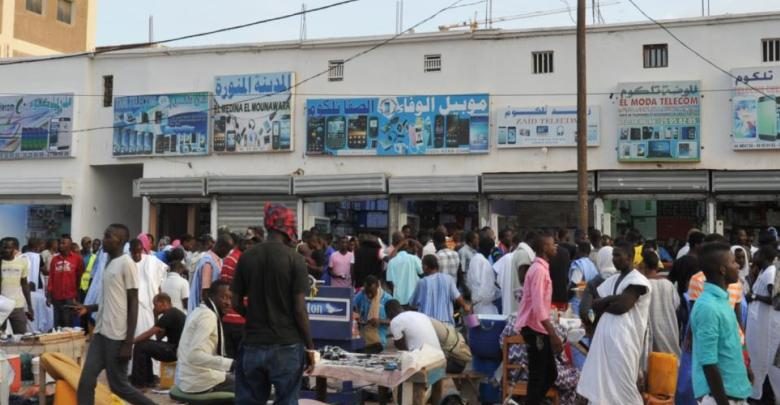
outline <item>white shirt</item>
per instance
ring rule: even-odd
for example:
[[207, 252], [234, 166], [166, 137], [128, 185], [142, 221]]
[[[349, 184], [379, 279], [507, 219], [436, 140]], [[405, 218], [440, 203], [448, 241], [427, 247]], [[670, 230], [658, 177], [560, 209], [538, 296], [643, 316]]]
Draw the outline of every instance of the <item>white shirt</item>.
[[[225, 381], [226, 375], [234, 360], [217, 355], [218, 329], [219, 325], [216, 314], [208, 308], [205, 304], [201, 304], [187, 317], [177, 351], [177, 364], [175, 378], [175, 383], [178, 388], [187, 393], [196, 393], [206, 391]], [[225, 337], [223, 333], [223, 347]]]
[[127, 290], [138, 289], [138, 270], [135, 262], [126, 254], [111, 260], [103, 271], [102, 280], [102, 293], [98, 302], [98, 310], [96, 320], [96, 325], [94, 333], [98, 333], [112, 340], [125, 340], [127, 333], [127, 315], [128, 311]]
[[180, 310], [186, 314], [187, 310], [183, 303], [183, 299], [189, 299], [189, 282], [176, 272], [168, 272], [166, 277], [161, 286], [162, 292], [167, 294], [171, 297], [172, 306]]
[[424, 257], [427, 255], [436, 255], [436, 249], [434, 244], [433, 241], [429, 241], [423, 248], [422, 253], [422, 257]]
[[407, 349], [411, 351], [420, 349], [426, 344], [440, 350], [440, 344], [434, 328], [427, 315], [418, 312], [410, 311], [406, 311], [396, 316], [390, 323], [390, 331], [395, 341], [405, 338]]

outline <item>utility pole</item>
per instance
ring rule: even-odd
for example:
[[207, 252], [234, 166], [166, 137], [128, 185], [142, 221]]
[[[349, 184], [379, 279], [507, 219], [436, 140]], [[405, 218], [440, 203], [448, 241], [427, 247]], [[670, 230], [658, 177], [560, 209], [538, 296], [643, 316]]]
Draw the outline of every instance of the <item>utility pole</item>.
[[578, 218], [579, 228], [583, 231], [587, 231], [589, 224], [588, 193], [587, 150], [587, 114], [588, 110], [587, 99], [586, 72], [586, 0], [578, 0], [577, 17], [577, 56], [576, 60], [577, 72], [577, 151], [578, 195]]
[[148, 24], [148, 42], [150, 43], [154, 42], [154, 28], [153, 15], [149, 15]]

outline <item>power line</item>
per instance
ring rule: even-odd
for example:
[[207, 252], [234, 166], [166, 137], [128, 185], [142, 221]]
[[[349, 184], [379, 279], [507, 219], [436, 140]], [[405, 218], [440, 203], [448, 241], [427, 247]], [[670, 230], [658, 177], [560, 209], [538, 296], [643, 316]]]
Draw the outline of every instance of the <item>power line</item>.
[[303, 9], [297, 12], [275, 17], [259, 20], [248, 23], [192, 34], [172, 38], [158, 41], [142, 43], [121, 45], [107, 47], [103, 49], [87, 52], [53, 56], [36, 59], [11, 61], [0, 63], [0, 66], [25, 64], [68, 59], [89, 56], [94, 56], [105, 53], [123, 50], [128, 50], [142, 48], [206, 36], [222, 33], [286, 19], [311, 13], [326, 10], [335, 7], [359, 1], [361, 0], [343, 0], [338, 2], [307, 10]]
[[[737, 77], [730, 72], [718, 65], [710, 59], [706, 57], [683, 41], [669, 29], [665, 25], [651, 17], [632, 0], [628, 0], [642, 15], [665, 31], [668, 34], [679, 43], [695, 55], [713, 67], [736, 81]], [[774, 97], [761, 90], [751, 85], [746, 80], [744, 83], [746, 87], [763, 95], [769, 97]]]
[[[397, 39], [407, 33], [412, 32], [417, 28], [456, 6], [465, 0], [456, 0], [448, 6], [441, 9], [430, 16], [420, 21], [402, 32], [398, 33], [379, 43], [355, 54], [343, 60], [343, 65], [351, 61], [367, 54]], [[255, 97], [244, 99], [238, 102], [224, 104], [221, 106], [234, 105], [251, 101], [258, 100], [277, 95], [291, 92], [291, 90], [328, 73], [332, 69], [328, 68], [314, 75], [293, 84], [285, 92], [275, 92]], [[122, 125], [117, 125], [79, 129], [69, 131], [72, 133], [88, 132], [105, 129], [119, 129], [135, 125], [136, 124], [126, 124]], [[210, 112], [212, 108], [204, 110], [197, 110], [192, 112]], [[214, 118], [210, 114], [209, 119]], [[358, 0], [349, 0], [353, 2]]]

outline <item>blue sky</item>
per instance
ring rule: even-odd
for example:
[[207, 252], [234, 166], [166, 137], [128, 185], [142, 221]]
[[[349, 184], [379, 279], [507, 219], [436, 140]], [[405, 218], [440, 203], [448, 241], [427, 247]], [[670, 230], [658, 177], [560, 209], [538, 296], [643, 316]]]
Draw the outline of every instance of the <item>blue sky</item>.
[[[102, 0], [98, 5], [97, 46], [148, 41], [148, 16], [154, 15], [154, 38], [158, 40], [245, 23], [298, 11], [304, 1], [308, 8], [323, 6], [337, 0], [181, 0]], [[307, 16], [307, 34], [309, 39], [335, 37], [393, 34], [395, 28], [396, 0], [363, 0]], [[567, 12], [498, 23], [493, 26], [506, 29], [572, 25], [575, 14], [576, 0], [493, 0], [493, 17], [522, 15], [542, 11], [559, 11], [572, 7], [572, 16]], [[299, 39], [300, 17], [197, 39], [172, 43], [167, 46], [175, 46], [295, 40]], [[634, 0], [654, 18], [663, 19], [701, 16], [701, 0]], [[710, 0], [711, 14], [780, 11], [780, 0]], [[478, 19], [485, 20], [485, 2], [448, 11], [420, 28], [418, 32], [436, 31], [440, 24], [453, 24], [473, 18], [476, 11]], [[453, 2], [453, 0], [404, 0], [404, 26], [409, 27]], [[642, 17], [627, 0], [601, 0], [603, 16], [607, 23], [643, 21]], [[463, 4], [473, 3], [480, 0], [463, 0]]]

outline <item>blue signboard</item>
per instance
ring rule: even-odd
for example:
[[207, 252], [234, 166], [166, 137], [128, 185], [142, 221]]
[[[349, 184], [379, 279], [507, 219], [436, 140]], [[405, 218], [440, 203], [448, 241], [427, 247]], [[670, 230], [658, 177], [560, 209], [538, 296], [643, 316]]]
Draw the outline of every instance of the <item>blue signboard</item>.
[[307, 121], [306, 154], [311, 155], [368, 156], [388, 156], [487, 153], [489, 149], [489, 96], [485, 94], [385, 97], [381, 98], [314, 99], [307, 101]]
[[61, 94], [59, 95], [46, 95], [8, 96], [0, 97], [0, 160], [15, 159], [66, 157], [71, 156], [72, 135], [71, 131], [73, 115], [73, 94]]
[[209, 147], [208, 137], [209, 131], [209, 92], [115, 97], [114, 109], [113, 156], [189, 155], [204, 155], [208, 153]]
[[351, 311], [349, 299], [341, 298], [310, 297], [306, 299], [307, 310], [310, 320], [333, 322], [347, 322], [351, 321], [350, 316]]

